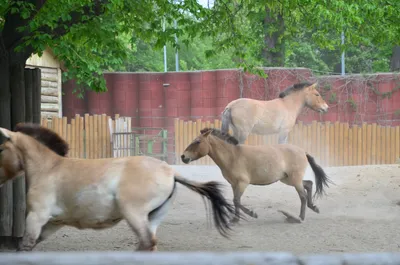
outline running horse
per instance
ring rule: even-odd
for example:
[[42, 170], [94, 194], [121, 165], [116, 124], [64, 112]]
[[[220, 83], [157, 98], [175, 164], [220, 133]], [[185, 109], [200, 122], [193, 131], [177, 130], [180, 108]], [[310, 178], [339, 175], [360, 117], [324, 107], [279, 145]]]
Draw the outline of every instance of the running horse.
[[292, 129], [296, 122], [297, 118], [304, 107], [308, 107], [318, 112], [322, 113], [328, 111], [328, 106], [317, 90], [317, 83], [304, 82], [295, 84], [287, 88], [279, 94], [279, 97], [268, 101], [258, 100], [247, 98], [242, 98], [231, 101], [225, 108], [222, 114], [222, 122], [221, 131], [228, 134], [229, 128], [232, 128], [233, 135], [241, 144], [244, 143], [250, 133], [254, 133], [260, 135], [274, 134], [278, 133], [279, 137], [278, 143], [287, 143], [288, 134]]
[[139, 239], [138, 251], [155, 251], [157, 246], [156, 234], [157, 228], [166, 215], [169, 208], [177, 192], [176, 183], [180, 183], [184, 186], [208, 199], [211, 203], [214, 222], [217, 229], [222, 236], [229, 237], [229, 232], [231, 228], [229, 220], [231, 214], [235, 214], [234, 206], [228, 203], [222, 194], [220, 183], [213, 181], [202, 183], [191, 181], [186, 179], [165, 162], [148, 156], [141, 156], [99, 159], [79, 159], [66, 157], [68, 145], [58, 134], [39, 125], [25, 124], [20, 125], [16, 132], [0, 127], [0, 133], [5, 137], [5, 141], [0, 145], [2, 174], [0, 174], [0, 185], [24, 173], [27, 181], [27, 206], [26, 227], [24, 235], [16, 251], [31, 251], [36, 244], [44, 240], [63, 226], [70, 226], [80, 229], [102, 229], [111, 227], [125, 219]]
[[[316, 191], [315, 195], [321, 196], [324, 192], [324, 187], [328, 187], [330, 180], [321, 167], [315, 162], [314, 158], [299, 147], [291, 144], [282, 144], [260, 145], [256, 146], [239, 144], [238, 140], [234, 137], [217, 129], [209, 128], [204, 128], [196, 138], [186, 148], [181, 156], [181, 161], [187, 164], [207, 155], [215, 162], [220, 169], [224, 178], [230, 183], [233, 191], [233, 200], [237, 216], [240, 209], [249, 216], [257, 218], [257, 214], [241, 204], [241, 197], [248, 185], [269, 185], [279, 181], [295, 188], [299, 196], [301, 204], [299, 219], [284, 211], [280, 211], [287, 217], [287, 222], [292, 222], [301, 223], [305, 218], [305, 214], [306, 206], [316, 213], [320, 213], [318, 207], [314, 204], [312, 196], [313, 184], [312, 180], [303, 180], [308, 165], [310, 165], [315, 175], [316, 187]], [[235, 215], [231, 220], [232, 224], [238, 222], [239, 218]]]

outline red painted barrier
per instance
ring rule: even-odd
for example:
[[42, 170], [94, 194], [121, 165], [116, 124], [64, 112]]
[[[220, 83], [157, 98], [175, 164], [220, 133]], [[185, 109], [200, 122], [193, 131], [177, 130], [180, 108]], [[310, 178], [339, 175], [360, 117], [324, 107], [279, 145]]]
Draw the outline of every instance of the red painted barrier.
[[208, 121], [212, 121], [219, 116], [216, 110], [216, 98], [217, 92], [216, 71], [198, 71], [190, 73], [191, 92], [191, 96], [190, 115], [192, 120], [200, 119]]

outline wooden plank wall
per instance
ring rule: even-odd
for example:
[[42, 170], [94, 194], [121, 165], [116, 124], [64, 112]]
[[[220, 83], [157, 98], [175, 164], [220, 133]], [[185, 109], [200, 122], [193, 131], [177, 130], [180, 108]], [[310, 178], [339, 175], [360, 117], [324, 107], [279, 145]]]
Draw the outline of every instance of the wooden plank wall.
[[[400, 126], [381, 126], [374, 123], [370, 124], [364, 123], [360, 126], [351, 126], [347, 123], [342, 123], [338, 122], [332, 123], [328, 122], [322, 123], [316, 121], [306, 125], [301, 122], [297, 123], [289, 135], [288, 142], [303, 148], [316, 158], [317, 162], [324, 166], [347, 166], [360, 165], [383, 164], [392, 164], [396, 163], [400, 155]], [[221, 128], [221, 120], [216, 120], [213, 122], [199, 120], [186, 122], [182, 120], [175, 119], [175, 158], [176, 164], [183, 164], [180, 157], [184, 150], [199, 133], [201, 129], [206, 127]], [[246, 141], [246, 144], [253, 145], [278, 143], [278, 135], [263, 136], [251, 134]], [[214, 165], [214, 163], [208, 156], [191, 163], [201, 165]]]
[[41, 70], [41, 113], [43, 117], [50, 117], [52, 116], [59, 117], [60, 107], [59, 101], [62, 99], [59, 96], [59, 76], [57, 68], [52, 68], [42, 67]]

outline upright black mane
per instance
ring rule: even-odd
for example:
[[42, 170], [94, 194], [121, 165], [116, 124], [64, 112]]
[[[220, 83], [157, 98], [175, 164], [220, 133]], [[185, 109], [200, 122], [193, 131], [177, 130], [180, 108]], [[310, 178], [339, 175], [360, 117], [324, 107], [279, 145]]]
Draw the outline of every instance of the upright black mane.
[[238, 145], [239, 142], [238, 141], [234, 136], [232, 136], [228, 133], [224, 133], [219, 130], [220, 129], [212, 128], [204, 128], [199, 132], [202, 134], [210, 130], [212, 130], [211, 133], [212, 135], [217, 137], [222, 140], [223, 140], [228, 143], [234, 145]]
[[279, 98], [285, 98], [283, 97], [287, 96], [293, 92], [302, 90], [303, 89], [312, 85], [314, 83], [306, 82], [300, 82], [302, 83], [297, 83], [293, 85], [288, 87], [283, 91], [279, 94]]
[[69, 150], [69, 144], [64, 140], [57, 134], [51, 130], [42, 126], [38, 124], [30, 123], [18, 123], [15, 128], [15, 132], [20, 132], [27, 135], [32, 137], [38, 141], [43, 144], [56, 153], [61, 156], [66, 156]]

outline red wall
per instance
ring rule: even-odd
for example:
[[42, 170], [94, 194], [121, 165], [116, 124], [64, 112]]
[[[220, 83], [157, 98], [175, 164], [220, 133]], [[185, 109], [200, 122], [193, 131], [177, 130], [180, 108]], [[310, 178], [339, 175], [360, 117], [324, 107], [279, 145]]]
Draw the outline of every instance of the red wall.
[[[257, 76], [242, 73], [236, 69], [204, 71], [154, 73], [105, 73], [108, 91], [100, 94], [89, 92], [84, 99], [79, 99], [71, 93], [75, 86], [74, 80], [63, 84], [63, 116], [71, 118], [76, 114], [84, 115], [85, 113], [130, 116], [134, 118], [132, 124], [136, 127], [167, 127], [170, 138], [174, 131], [174, 118], [180, 118], [186, 120], [194, 120], [199, 119], [208, 120], [219, 119], [222, 111], [229, 102], [242, 96], [251, 98], [267, 100], [277, 97], [280, 91], [293, 84], [304, 81], [319, 82], [319, 89], [330, 107], [328, 113], [320, 114], [306, 108], [300, 115], [298, 120], [308, 123], [314, 120], [321, 121], [334, 121], [348, 122], [352, 124], [371, 123], [375, 122], [382, 125], [400, 125], [400, 91], [393, 92], [391, 97], [383, 97], [375, 92], [382, 93], [392, 91], [400, 88], [400, 74], [391, 73], [371, 75], [323, 76], [315, 77], [309, 69], [303, 68], [265, 68], [268, 77], [264, 79]], [[350, 102], [355, 102], [356, 109], [352, 108]]]

